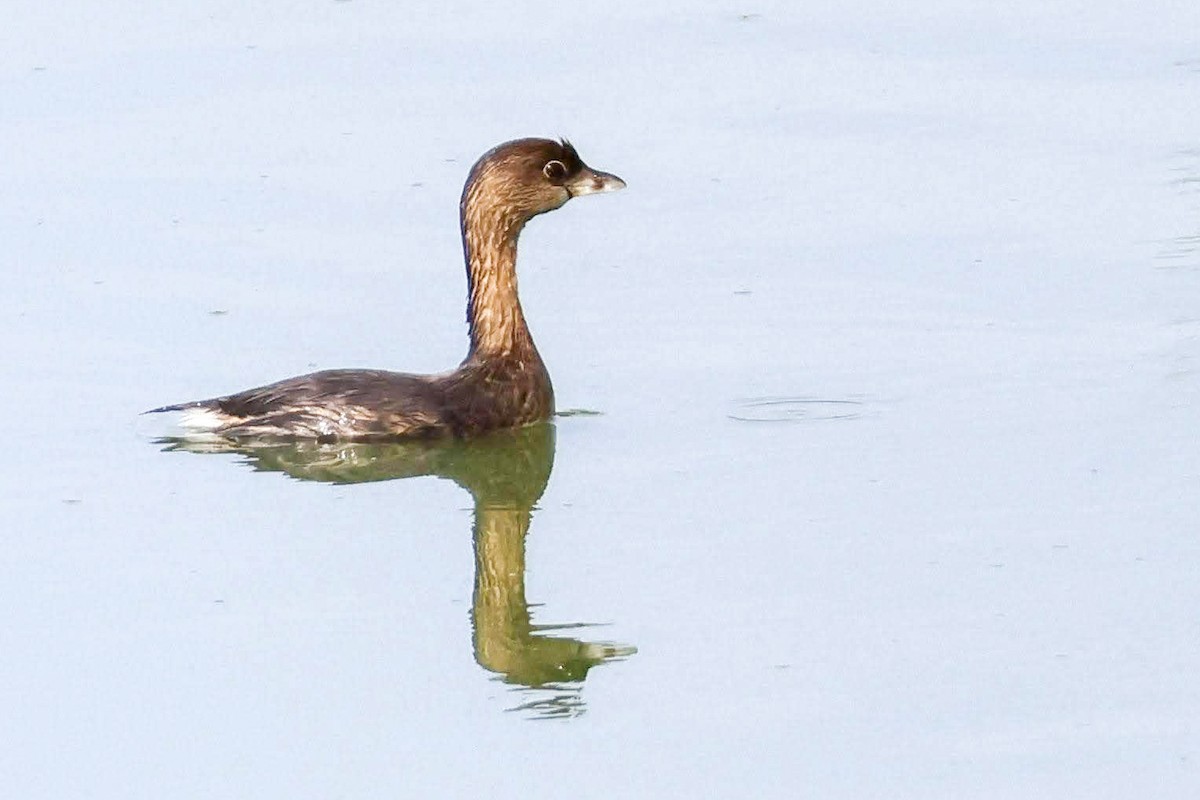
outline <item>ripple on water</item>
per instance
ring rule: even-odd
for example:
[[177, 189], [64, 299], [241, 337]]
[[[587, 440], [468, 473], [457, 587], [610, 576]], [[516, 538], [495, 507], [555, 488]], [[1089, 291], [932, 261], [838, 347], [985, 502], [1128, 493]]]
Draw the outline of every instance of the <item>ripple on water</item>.
[[555, 415], [559, 417], [570, 417], [581, 416], [586, 417], [603, 415], [602, 411], [579, 408], [571, 408], [556, 411]]
[[769, 423], [790, 422], [810, 422], [857, 419], [863, 415], [864, 403], [858, 400], [848, 399], [832, 399], [793, 397], [765, 397], [751, 399], [740, 402], [734, 412], [727, 415], [731, 419], [741, 422], [765, 422]]

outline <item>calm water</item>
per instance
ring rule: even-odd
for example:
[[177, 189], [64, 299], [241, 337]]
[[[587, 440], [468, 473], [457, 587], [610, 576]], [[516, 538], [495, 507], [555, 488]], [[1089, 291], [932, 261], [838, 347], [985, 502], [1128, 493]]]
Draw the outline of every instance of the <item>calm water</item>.
[[[3, 514], [0, 794], [23, 798], [698, 796], [864, 798], [1193, 797], [1200, 784], [1200, 447], [1200, 5], [1179, 3], [956, 6], [636, 3], [404, 10], [359, 2], [206, 4], [174, 12], [126, 2], [9, 9], [0, 39], [1, 246], [0, 383], [9, 454], [0, 469]], [[588, 162], [626, 178], [627, 192], [579, 201], [530, 225], [522, 244], [522, 297], [563, 408], [592, 411], [472, 447], [276, 448], [251, 452], [187, 452], [143, 409], [327, 367], [370, 366], [435, 372], [457, 363], [466, 345], [455, 204], [468, 165], [491, 144], [520, 135], [570, 135]]]

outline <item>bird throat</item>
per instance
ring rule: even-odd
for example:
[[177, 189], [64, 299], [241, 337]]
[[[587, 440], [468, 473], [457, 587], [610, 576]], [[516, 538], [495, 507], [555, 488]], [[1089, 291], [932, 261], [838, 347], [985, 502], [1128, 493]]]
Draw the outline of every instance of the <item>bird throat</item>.
[[469, 208], [463, 215], [463, 238], [468, 277], [468, 295], [467, 318], [470, 335], [470, 358], [514, 357], [521, 359], [531, 356], [537, 359], [537, 353], [520, 304], [516, 268], [517, 246], [521, 226], [489, 215], [474, 215]]

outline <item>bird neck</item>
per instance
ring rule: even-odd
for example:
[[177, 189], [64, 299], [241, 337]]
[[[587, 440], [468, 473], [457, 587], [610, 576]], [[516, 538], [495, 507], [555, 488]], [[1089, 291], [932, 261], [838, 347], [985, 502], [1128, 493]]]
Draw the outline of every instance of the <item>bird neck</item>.
[[461, 209], [462, 236], [468, 281], [467, 321], [469, 326], [470, 348], [468, 359], [503, 357], [532, 358], [540, 361], [520, 305], [516, 269], [517, 245], [524, 220], [486, 202], [468, 189], [464, 194]]

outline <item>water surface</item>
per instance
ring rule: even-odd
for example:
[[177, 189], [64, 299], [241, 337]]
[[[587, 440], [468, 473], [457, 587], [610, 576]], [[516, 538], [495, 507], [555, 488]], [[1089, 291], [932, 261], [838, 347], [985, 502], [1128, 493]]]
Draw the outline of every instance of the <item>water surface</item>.
[[[4, 291], [0, 311], [0, 408], [9, 424], [2, 488], [6, 716], [0, 789], [22, 798], [528, 796], [904, 797], [1192, 797], [1197, 775], [1200, 434], [1199, 10], [1184, 4], [849, 5], [633, 3], [408, 10], [355, 2], [150, 9], [130, 3], [10, 9], [0, 56]], [[569, 135], [589, 164], [621, 174], [630, 188], [535, 219], [521, 243], [522, 299], [563, 408], [588, 411], [480, 448], [309, 449], [195, 454], [157, 442], [171, 431], [139, 411], [332, 366], [441, 371], [466, 349], [456, 203], [468, 164], [491, 144], [520, 135]]]

